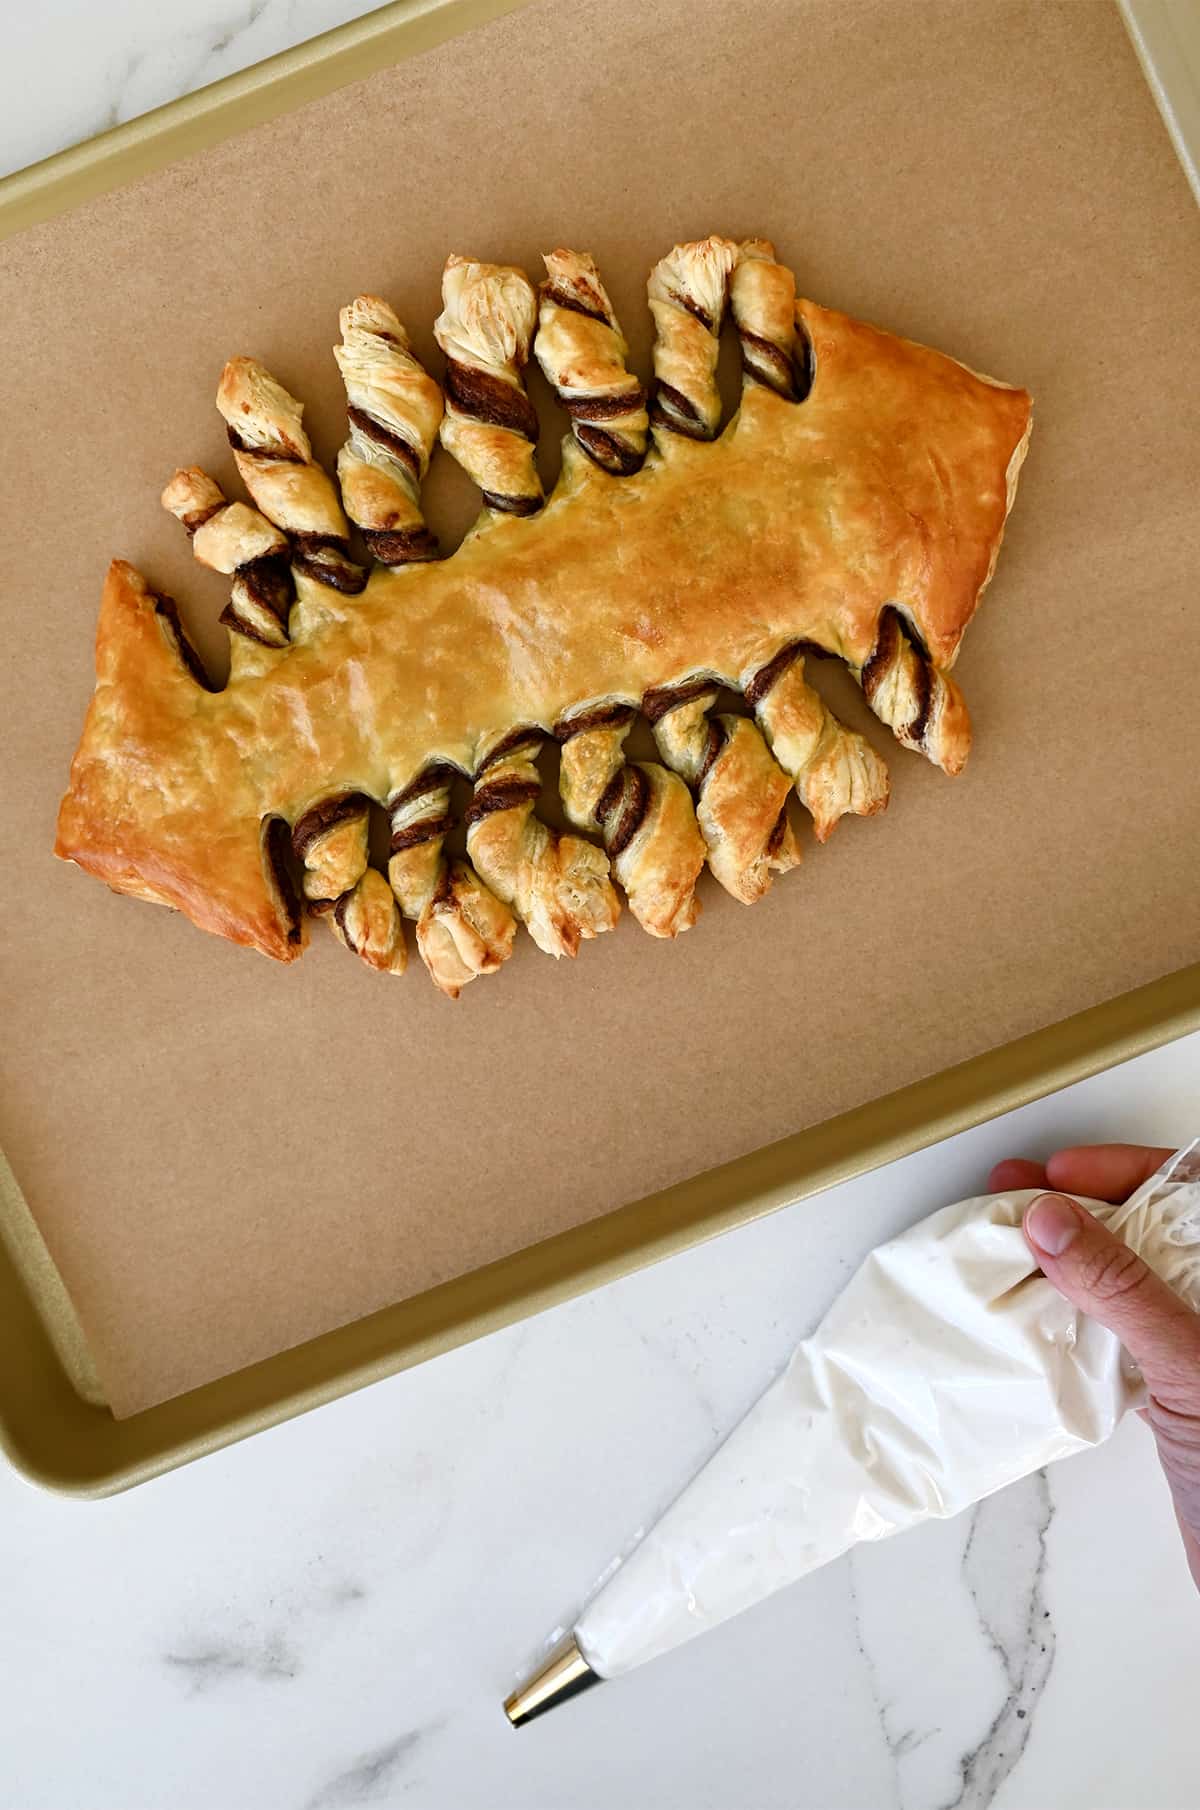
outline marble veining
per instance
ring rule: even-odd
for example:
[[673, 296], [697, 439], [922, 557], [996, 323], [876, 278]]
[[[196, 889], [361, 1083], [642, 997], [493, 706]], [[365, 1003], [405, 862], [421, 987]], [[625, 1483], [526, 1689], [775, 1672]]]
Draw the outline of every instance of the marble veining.
[[[344, 1770], [337, 1773], [318, 1789], [308, 1801], [306, 1810], [340, 1810], [344, 1807], [394, 1801], [393, 1794], [423, 1745], [440, 1730], [442, 1723], [438, 1721], [422, 1727], [409, 1730], [381, 1746], [360, 1756]], [[417, 1782], [410, 1777], [402, 1783], [404, 1790]]]
[[[985, 1810], [1023, 1754], [1032, 1729], [1032, 1720], [1053, 1667], [1056, 1637], [1050, 1609], [1046, 1605], [1047, 1538], [1054, 1511], [1048, 1475], [1043, 1471], [1009, 1491], [1029, 1507], [1013, 1537], [1007, 1504], [994, 1496], [976, 1506], [963, 1559], [963, 1573], [982, 1631], [1003, 1669], [1006, 1695], [982, 1740], [964, 1754], [960, 1763], [962, 1789], [943, 1810]], [[1018, 1560], [1025, 1576], [1017, 1590], [1011, 1587], [1006, 1566]]]
[[[1054, 1514], [1051, 1476], [1043, 1471], [988, 1499], [955, 1521], [932, 1525], [877, 1549], [860, 1548], [848, 1557], [850, 1599], [856, 1641], [889, 1762], [895, 1810], [987, 1810], [1022, 1759], [1054, 1661], [1056, 1634], [1047, 1594], [1048, 1536]], [[930, 1616], [938, 1629], [931, 1640]]]
[[247, 1677], [264, 1682], [295, 1678], [300, 1668], [299, 1656], [281, 1633], [272, 1633], [259, 1640], [219, 1642], [207, 1644], [201, 1641], [164, 1653], [163, 1658], [168, 1668], [175, 1668], [194, 1695], [232, 1679]]

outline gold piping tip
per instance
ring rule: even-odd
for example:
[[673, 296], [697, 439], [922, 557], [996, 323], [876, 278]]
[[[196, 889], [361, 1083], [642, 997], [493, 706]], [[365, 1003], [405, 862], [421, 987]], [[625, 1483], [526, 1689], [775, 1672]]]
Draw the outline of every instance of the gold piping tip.
[[518, 1727], [601, 1680], [588, 1664], [579, 1649], [573, 1635], [568, 1635], [554, 1650], [538, 1671], [504, 1702], [504, 1711], [512, 1726]]

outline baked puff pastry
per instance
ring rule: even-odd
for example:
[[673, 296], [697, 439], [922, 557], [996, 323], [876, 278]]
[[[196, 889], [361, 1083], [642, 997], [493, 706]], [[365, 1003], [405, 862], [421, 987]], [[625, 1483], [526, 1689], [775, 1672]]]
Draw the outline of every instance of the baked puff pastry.
[[[970, 750], [970, 718], [950, 670], [995, 563], [1031, 431], [1031, 398], [935, 352], [801, 298], [769, 240], [709, 239], [676, 247], [652, 269], [647, 292], [656, 332], [650, 388], [629, 367], [626, 341], [594, 259], [562, 247], [548, 254], [540, 293], [519, 268], [450, 258], [435, 335], [446, 362], [442, 382], [423, 368], [388, 302], [361, 295], [343, 309], [336, 357], [346, 388], [348, 431], [335, 482], [314, 456], [297, 398], [252, 357], [229, 361], [217, 397], [248, 504], [196, 466], [180, 468], [161, 499], [189, 533], [198, 561], [230, 581], [231, 680], [216, 691], [187, 639], [176, 606], [122, 560], [108, 570], [96, 638], [96, 686], [59, 815], [56, 850], [118, 890], [183, 910], [197, 925], [287, 962], [301, 953], [314, 914], [371, 970], [402, 973], [408, 917], [426, 970], [447, 996], [504, 964], [520, 922], [544, 952], [567, 956], [617, 923], [620, 888], [642, 928], [667, 939], [695, 925], [704, 865], [731, 896], [749, 904], [800, 858], [793, 791], [822, 843], [845, 814], [874, 815], [887, 804], [888, 772], [876, 749], [829, 710], [809, 679], [817, 657], [842, 659], [897, 742], [954, 775]], [[480, 487], [484, 512], [460, 548], [442, 558], [422, 510], [421, 486], [438, 438]], [[547, 501], [534, 462], [539, 423], [522, 374], [535, 355], [569, 423], [561, 477]], [[721, 324], [729, 313], [743, 353], [742, 404], [723, 428], [716, 372]], [[555, 738], [567, 832], [542, 817], [540, 758]], [[392, 839], [386, 875], [369, 861], [371, 807], [387, 811]], [[625, 758], [639, 714], [652, 728], [658, 760]], [[463, 788], [467, 858], [447, 851]]]

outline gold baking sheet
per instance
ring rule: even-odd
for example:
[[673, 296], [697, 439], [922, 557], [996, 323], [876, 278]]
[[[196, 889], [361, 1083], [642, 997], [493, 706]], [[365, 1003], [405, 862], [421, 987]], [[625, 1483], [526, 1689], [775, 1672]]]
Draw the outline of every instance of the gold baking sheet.
[[[1186, 187], [1115, 11], [1066, 5], [689, 6], [670, 0], [629, 17], [613, 0], [531, 6], [428, 49], [469, 10], [390, 9], [281, 64], [165, 110], [111, 148], [0, 190], [0, 228], [13, 232], [0, 273], [14, 354], [9, 416], [26, 424], [7, 535], [6, 634], [16, 679], [2, 754], [12, 791], [10, 846], [29, 853], [10, 899], [1, 1135], [53, 1264], [23, 1255], [0, 1267], [0, 1418], [7, 1447], [28, 1470], [65, 1488], [112, 1489], [1169, 1037], [1200, 1021], [1195, 855], [1199, 726], [1177, 675], [1196, 666], [1197, 225]], [[330, 943], [280, 971], [99, 888], [49, 859], [50, 824], [90, 684], [89, 644], [103, 562], [119, 550], [180, 596], [210, 655], [221, 598], [157, 517], [156, 490], [176, 460], [222, 461], [210, 390], [227, 352], [256, 350], [308, 399], [318, 445], [328, 456], [340, 438], [338, 382], [327, 354], [338, 305], [361, 286], [391, 294], [427, 353], [441, 258], [452, 247], [534, 263], [541, 246], [571, 238], [595, 249], [644, 365], [644, 269], [672, 239], [709, 230], [773, 233], [807, 291], [1030, 386], [1039, 400], [1034, 450], [998, 576], [959, 666], [980, 734], [969, 774], [957, 785], [895, 751], [893, 809], [881, 823], [850, 824], [749, 915], [710, 890], [703, 924], [674, 948], [651, 944], [631, 924], [560, 971], [530, 950], [449, 1009], [415, 971], [394, 987], [365, 975]], [[433, 505], [451, 540], [470, 503], [443, 471]], [[17, 1276], [31, 1273], [67, 1284], [41, 1319]], [[864, 723], [848, 684], [836, 703]]]

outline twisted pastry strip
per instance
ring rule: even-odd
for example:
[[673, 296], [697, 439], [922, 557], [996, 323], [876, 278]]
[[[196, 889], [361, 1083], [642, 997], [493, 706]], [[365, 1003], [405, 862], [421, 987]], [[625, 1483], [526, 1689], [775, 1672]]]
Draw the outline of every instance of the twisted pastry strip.
[[345, 594], [356, 595], [365, 587], [366, 573], [347, 556], [349, 528], [330, 477], [313, 459], [310, 442], [302, 426], [302, 407], [257, 360], [241, 357], [227, 362], [218, 387], [217, 406], [224, 418], [239, 474], [262, 514], [287, 533], [293, 543], [292, 571]]
[[686, 784], [657, 763], [626, 764], [622, 748], [637, 713], [631, 706], [614, 705], [581, 712], [560, 722], [554, 731], [562, 746], [560, 777], [561, 795], [567, 817], [577, 828], [601, 832], [617, 880], [624, 890], [635, 919], [652, 935], [672, 938], [693, 926], [701, 911], [694, 889], [707, 853]]
[[[315, 461], [302, 422], [302, 407], [257, 360], [242, 357], [226, 363], [216, 396], [240, 474], [259, 510], [291, 538], [293, 576], [354, 596], [364, 589], [367, 574], [346, 553], [349, 528], [330, 477]], [[357, 885], [368, 866], [369, 800], [354, 792], [319, 799], [292, 827], [293, 851], [304, 867], [303, 891], [311, 902], [335, 902]]]
[[292, 829], [292, 850], [304, 869], [302, 883], [305, 898], [314, 903], [333, 904], [359, 880], [368, 865], [369, 800], [361, 794], [352, 792], [326, 796], [302, 814]]
[[[701, 911], [694, 887], [706, 856], [689, 795], [682, 782], [657, 763], [625, 764], [623, 746], [636, 714], [631, 706], [613, 705], [578, 712], [556, 725], [555, 734], [562, 745], [560, 784], [565, 814], [576, 827], [602, 834], [617, 878], [625, 890], [634, 916], [650, 934], [670, 938], [691, 927]], [[545, 256], [548, 279], [542, 286], [535, 356], [571, 417], [574, 437], [589, 459], [614, 475], [629, 475], [644, 461], [648, 430], [644, 390], [625, 365], [628, 349], [593, 260], [588, 255], [560, 249]]]
[[540, 287], [540, 304], [534, 353], [549, 383], [571, 418], [573, 435], [581, 448], [597, 464], [614, 475], [628, 475], [639, 469], [645, 458], [649, 422], [644, 388], [624, 364], [629, 350], [592, 256], [560, 248], [543, 256], [548, 278]]
[[857, 675], [870, 708], [904, 746], [920, 752], [949, 775], [962, 771], [970, 745], [970, 718], [963, 696], [954, 681], [931, 660], [910, 620], [890, 603], [880, 612], [875, 649]]
[[[535, 294], [522, 271], [451, 257], [443, 278], [444, 309], [434, 332], [447, 357], [447, 408], [441, 430], [442, 442], [481, 487], [488, 508], [519, 514], [535, 513], [544, 498], [533, 460], [539, 422], [521, 381], [538, 313]], [[576, 955], [580, 942], [612, 929], [620, 912], [604, 853], [592, 844], [559, 833], [536, 817], [534, 808], [541, 789], [536, 762], [544, 738], [541, 731], [531, 728], [514, 731], [495, 746], [477, 770], [474, 796], [466, 815], [468, 852], [484, 883], [525, 923], [538, 946], [553, 956]]]
[[[805, 653], [823, 651], [797, 641], [748, 678], [742, 689], [777, 759], [791, 776], [799, 797], [813, 818], [816, 838], [824, 843], [843, 814], [871, 815], [887, 807], [889, 784], [886, 765], [862, 737], [841, 723], [804, 679]], [[811, 389], [813, 368], [808, 336], [798, 328], [794, 274], [776, 260], [773, 244], [763, 239], [742, 242], [730, 286], [732, 312], [742, 348], [744, 383], [760, 382], [788, 401], [801, 402]]]
[[486, 505], [494, 510], [521, 515], [536, 513], [545, 498], [533, 458], [539, 427], [536, 412], [525, 391], [520, 373], [527, 362], [537, 316], [536, 296], [523, 271], [450, 256], [443, 274], [443, 311], [435, 323], [434, 334], [447, 359], [445, 376], [446, 408], [440, 431], [442, 442], [481, 488]]
[[535, 816], [534, 807], [541, 790], [536, 761], [542, 738], [539, 731], [516, 731], [502, 739], [478, 769], [473, 800], [466, 813], [468, 853], [486, 884], [526, 925], [537, 946], [550, 955], [575, 957], [580, 943], [614, 928], [621, 908], [609, 876], [609, 860], [603, 851], [588, 841], [556, 831]]
[[773, 872], [786, 872], [799, 863], [800, 851], [787, 816], [786, 801], [792, 782], [773, 759], [759, 731], [745, 718], [729, 715], [710, 718], [719, 688], [703, 678], [647, 692], [642, 707], [653, 728], [656, 743], [667, 765], [689, 782], [696, 797], [698, 824], [707, 848], [709, 865], [720, 884], [741, 902], [753, 903], [769, 889]]
[[162, 492], [161, 503], [187, 529], [196, 559], [208, 568], [233, 577], [230, 601], [219, 619], [231, 630], [250, 640], [275, 649], [289, 644], [287, 623], [294, 592], [288, 564], [288, 538], [255, 509], [239, 502], [229, 502], [216, 482], [196, 466], [177, 470]]
[[407, 955], [400, 914], [388, 881], [376, 870], [368, 866], [355, 884], [335, 900], [324, 900], [311, 907], [315, 915], [328, 916], [335, 935], [344, 946], [375, 970], [399, 975], [406, 971]]
[[413, 355], [406, 330], [385, 301], [363, 294], [341, 310], [339, 321], [343, 339], [333, 350], [347, 393], [349, 436], [339, 453], [337, 469], [343, 503], [374, 557], [390, 568], [437, 557], [437, 542], [424, 523], [419, 491], [443, 415], [441, 390]]
[[433, 763], [390, 801], [392, 832], [388, 876], [403, 915], [417, 922], [417, 947], [435, 984], [452, 999], [476, 976], [495, 972], [512, 952], [516, 926], [511, 911], [486, 887], [466, 861], [447, 862], [442, 853], [444, 838], [451, 826], [450, 794], [458, 770], [446, 763]]
[[738, 260], [730, 281], [731, 308], [739, 337], [745, 376], [767, 385], [786, 400], [799, 402], [810, 392], [813, 374], [812, 353], [806, 332], [797, 330], [795, 275], [776, 260], [774, 246], [768, 240], [747, 240], [738, 247]]
[[812, 817], [817, 841], [825, 843], [843, 814], [872, 815], [886, 808], [890, 789], [887, 767], [868, 742], [838, 720], [804, 678], [805, 654], [822, 652], [799, 641], [787, 647], [746, 681], [742, 690], [778, 762], [791, 777], [799, 798]]
[[[775, 762], [759, 730], [746, 719], [730, 716], [708, 718], [719, 692], [711, 680], [701, 678], [649, 692], [642, 702], [664, 762], [689, 782], [697, 799], [697, 817], [715, 877], [735, 897], [750, 904], [771, 885], [771, 875], [794, 867], [801, 857], [785, 810], [790, 778]], [[652, 416], [659, 435], [669, 432], [700, 439], [714, 438], [720, 424], [720, 400], [715, 374], [728, 279], [738, 260], [738, 248], [730, 241], [715, 238], [678, 246], [652, 270], [648, 288], [656, 329], [654, 360], [657, 381]]]
[[[424, 524], [419, 491], [443, 415], [442, 391], [413, 356], [406, 331], [386, 301], [362, 295], [341, 311], [342, 345], [333, 350], [346, 387], [351, 432], [339, 455], [338, 470], [345, 507], [377, 559], [391, 568], [437, 557], [437, 542]], [[389, 802], [393, 833], [388, 877], [401, 912], [415, 922], [418, 949], [435, 984], [452, 999], [477, 975], [494, 972], [511, 953], [516, 928], [511, 913], [489, 892], [466, 862], [447, 863], [441, 849], [450, 824], [450, 791], [456, 769], [434, 763]]]
[[655, 384], [650, 413], [655, 424], [697, 440], [714, 439], [720, 424], [721, 403], [716, 378], [720, 331], [724, 314], [727, 283], [737, 261], [738, 249], [731, 241], [715, 238], [677, 246], [652, 269], [648, 284], [649, 305], [654, 318], [656, 333], [653, 355]]

